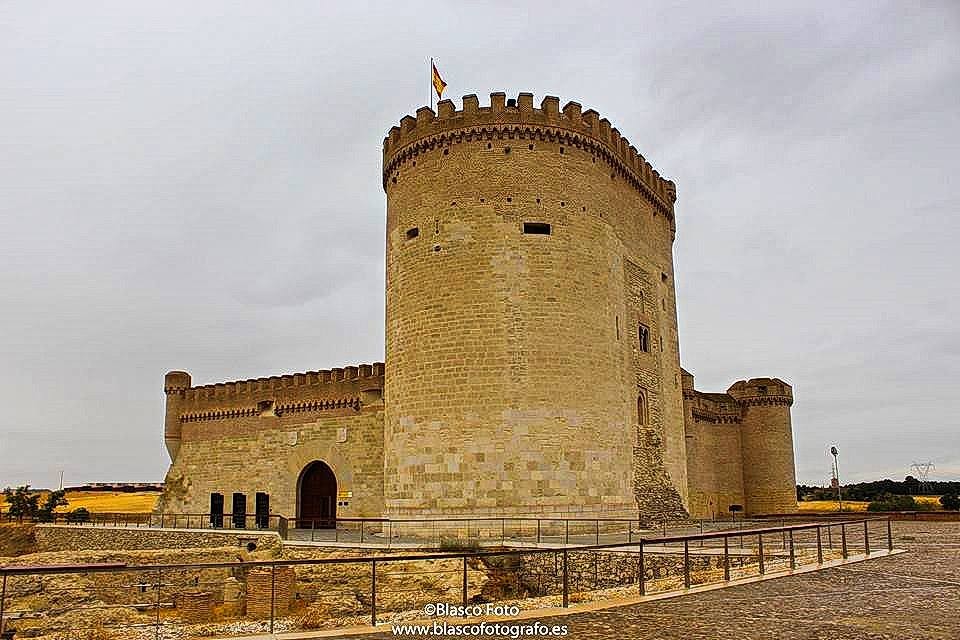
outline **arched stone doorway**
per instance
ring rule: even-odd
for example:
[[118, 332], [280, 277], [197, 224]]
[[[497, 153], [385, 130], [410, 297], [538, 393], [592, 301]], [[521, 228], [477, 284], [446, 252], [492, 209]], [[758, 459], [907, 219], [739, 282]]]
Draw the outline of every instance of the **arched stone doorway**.
[[298, 528], [334, 528], [336, 524], [337, 494], [337, 480], [333, 471], [324, 461], [314, 461], [307, 465], [301, 473], [298, 482]]

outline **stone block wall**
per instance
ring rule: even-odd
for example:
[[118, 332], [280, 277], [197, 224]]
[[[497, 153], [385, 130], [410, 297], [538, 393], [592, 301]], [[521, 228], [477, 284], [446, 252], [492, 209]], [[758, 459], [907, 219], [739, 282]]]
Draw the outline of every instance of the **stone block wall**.
[[[402, 120], [384, 142], [384, 184], [387, 195], [387, 305], [385, 395], [385, 505], [389, 515], [468, 514], [635, 515], [637, 502], [634, 467], [637, 460], [660, 465], [639, 475], [673, 483], [673, 493], [686, 491], [672, 256], [674, 191], [606, 120], [572, 102], [560, 112], [556, 98], [546, 97], [539, 109], [525, 93], [513, 105], [494, 93], [488, 108], [469, 95], [461, 112], [446, 101]], [[659, 455], [634, 458], [634, 450], [651, 442], [638, 436], [635, 407], [641, 382], [660, 397], [657, 409], [662, 417]], [[647, 311], [630, 301], [627, 262], [650, 275]], [[650, 352], [635, 360], [637, 323], [641, 316], [651, 324]]]

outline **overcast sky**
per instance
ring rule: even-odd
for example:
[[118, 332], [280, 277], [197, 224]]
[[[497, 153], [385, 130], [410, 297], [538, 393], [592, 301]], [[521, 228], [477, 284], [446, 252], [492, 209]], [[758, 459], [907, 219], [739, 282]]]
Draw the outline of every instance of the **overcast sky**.
[[793, 384], [798, 482], [828, 482], [830, 444], [840, 447], [843, 479], [903, 478], [913, 461], [934, 461], [937, 479], [960, 479], [960, 340], [957, 333], [960, 208], [960, 4], [907, 2], [697, 3], [518, 3], [290, 2], [21, 2], [0, 3], [0, 485], [55, 485], [63, 469], [66, 483], [161, 480], [169, 463], [162, 443], [165, 371], [187, 369], [197, 384], [383, 360], [384, 195], [381, 186], [381, 142], [390, 126], [428, 100], [427, 59], [435, 56], [457, 107], [463, 94], [529, 91], [573, 99], [609, 118], [662, 173], [678, 184], [676, 257], [682, 360], [702, 391], [722, 391], [740, 377], [777, 376]]

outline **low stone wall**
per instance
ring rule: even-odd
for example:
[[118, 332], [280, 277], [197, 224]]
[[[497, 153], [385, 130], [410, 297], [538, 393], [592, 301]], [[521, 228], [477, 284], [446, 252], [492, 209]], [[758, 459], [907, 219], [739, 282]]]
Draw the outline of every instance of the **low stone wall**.
[[38, 550], [44, 551], [108, 550], [117, 549], [145, 550], [152, 549], [179, 549], [234, 546], [247, 548], [252, 542], [258, 551], [281, 548], [281, 541], [276, 532], [206, 531], [136, 528], [121, 528], [69, 525], [38, 525], [35, 530]]

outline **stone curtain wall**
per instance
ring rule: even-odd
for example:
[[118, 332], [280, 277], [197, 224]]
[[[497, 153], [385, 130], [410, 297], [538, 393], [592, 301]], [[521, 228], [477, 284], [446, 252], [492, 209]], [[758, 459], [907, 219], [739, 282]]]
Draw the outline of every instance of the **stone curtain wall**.
[[[672, 283], [673, 191], [606, 121], [570, 102], [561, 114], [556, 98], [546, 98], [540, 109], [533, 108], [530, 94], [521, 94], [516, 107], [506, 106], [503, 94], [493, 94], [490, 107], [479, 107], [476, 97], [466, 97], [462, 113], [442, 100], [437, 117], [427, 108], [403, 120], [385, 141], [384, 183], [387, 194], [387, 323], [385, 465], [387, 513], [393, 515], [465, 513], [635, 515], [634, 462], [637, 380], [630, 361], [631, 337], [636, 333], [626, 295], [624, 263], [628, 260], [657, 275], [655, 326], [665, 333], [664, 347], [672, 355], [650, 362], [650, 376], [662, 379], [664, 367], [673, 371], [663, 389], [665, 457], [676, 471], [678, 487], [686, 483], [681, 417], [674, 407], [680, 398]], [[550, 224], [550, 235], [523, 234], [523, 223]], [[659, 334], [651, 335], [652, 346], [659, 350]]]
[[211, 492], [223, 493], [225, 513], [231, 512], [233, 492], [243, 492], [247, 497], [247, 513], [252, 516], [255, 510], [255, 493], [264, 491], [270, 495], [270, 512], [292, 518], [297, 516], [297, 483], [302, 470], [316, 459], [326, 462], [336, 474], [338, 489], [347, 505], [338, 507], [339, 517], [380, 517], [383, 507], [383, 408], [381, 404], [325, 411], [308, 411], [277, 415], [254, 415], [184, 424], [178, 454], [167, 474], [165, 491], [159, 509], [171, 513], [208, 513]]

